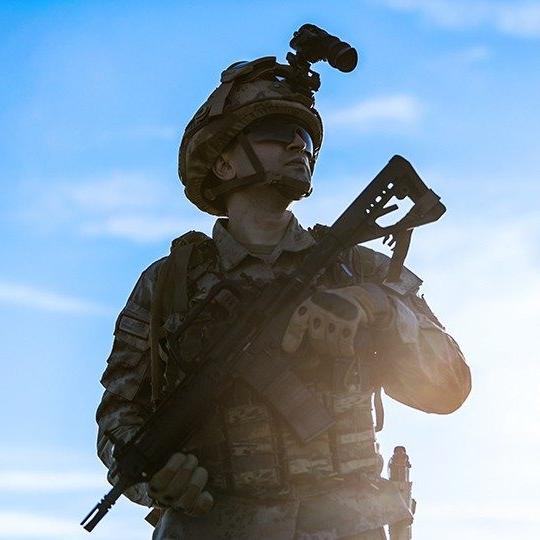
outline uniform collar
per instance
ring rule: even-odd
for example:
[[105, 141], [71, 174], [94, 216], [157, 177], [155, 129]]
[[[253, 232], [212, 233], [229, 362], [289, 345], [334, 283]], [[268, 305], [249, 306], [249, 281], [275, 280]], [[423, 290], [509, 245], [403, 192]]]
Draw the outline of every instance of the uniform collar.
[[[235, 267], [246, 258], [250, 254], [244, 245], [239, 242], [230, 234], [226, 228], [227, 218], [220, 218], [215, 221], [212, 233], [212, 237], [218, 251], [224, 270], [228, 271]], [[312, 235], [305, 229], [301, 226], [295, 216], [291, 212], [291, 219], [290, 219], [285, 232], [282, 238], [275, 247], [271, 255], [267, 260], [271, 265], [277, 260], [283, 251], [297, 252], [305, 250], [316, 243]]]

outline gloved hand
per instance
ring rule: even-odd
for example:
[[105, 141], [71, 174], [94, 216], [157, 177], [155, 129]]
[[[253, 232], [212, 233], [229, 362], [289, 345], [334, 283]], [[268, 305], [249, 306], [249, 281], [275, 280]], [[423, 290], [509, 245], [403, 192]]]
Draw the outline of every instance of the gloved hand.
[[157, 503], [167, 507], [171, 507], [184, 510], [187, 515], [198, 516], [208, 513], [213, 505], [213, 496], [207, 491], [203, 491], [208, 478], [207, 470], [198, 466], [198, 459], [192, 454], [175, 453], [163, 468], [153, 475], [148, 485], [148, 493]]
[[363, 326], [368, 327], [381, 328], [388, 325], [392, 319], [393, 309], [387, 296], [381, 287], [374, 284], [362, 284], [316, 292], [302, 303], [293, 314], [282, 339], [282, 348], [289, 353], [296, 352], [306, 335], [311, 346], [320, 354], [345, 357], [354, 355], [354, 342], [356, 333], [359, 327]]

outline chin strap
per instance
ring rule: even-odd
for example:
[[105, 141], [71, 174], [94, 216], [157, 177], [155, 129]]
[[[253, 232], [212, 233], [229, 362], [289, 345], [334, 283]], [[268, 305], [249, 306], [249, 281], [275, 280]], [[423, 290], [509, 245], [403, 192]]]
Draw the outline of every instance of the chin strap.
[[293, 200], [298, 200], [311, 194], [312, 190], [309, 182], [299, 180], [293, 177], [287, 176], [264, 170], [259, 158], [254, 151], [249, 141], [244, 133], [239, 133], [238, 139], [242, 147], [255, 171], [254, 174], [223, 182], [218, 186], [204, 190], [204, 195], [209, 201], [213, 201], [226, 193], [231, 192], [252, 184], [271, 185], [275, 185], [276, 189], [284, 196]]

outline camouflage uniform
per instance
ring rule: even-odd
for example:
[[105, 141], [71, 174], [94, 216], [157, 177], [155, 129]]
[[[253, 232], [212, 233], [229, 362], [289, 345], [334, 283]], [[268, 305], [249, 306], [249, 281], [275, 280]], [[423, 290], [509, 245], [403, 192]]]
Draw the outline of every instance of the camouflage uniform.
[[[174, 509], [165, 509], [153, 536], [156, 540], [212, 538], [302, 540], [354, 538], [372, 540], [385, 538], [382, 526], [411, 516], [395, 489], [380, 477], [383, 462], [377, 448], [372, 410], [373, 391], [381, 385], [392, 398], [426, 412], [450, 413], [461, 405], [470, 391], [470, 374], [458, 346], [444, 330], [423, 299], [416, 295], [422, 280], [404, 268], [400, 282], [387, 292], [396, 313], [390, 326], [373, 337], [376, 345], [368, 356], [350, 359], [321, 357], [304, 346], [292, 359], [295, 371], [335, 415], [336, 425], [304, 446], [299, 444], [283, 421], [247, 386], [238, 380], [216, 408], [214, 414], [182, 450], [192, 452], [209, 472], [208, 486], [217, 502], [208, 516], [193, 519]], [[162, 258], [143, 272], [117, 322], [113, 349], [101, 381], [106, 390], [97, 412], [99, 456], [109, 468], [112, 462], [111, 443], [104, 434], [107, 430], [119, 437], [128, 437], [151, 411], [149, 373], [149, 326], [151, 303]], [[213, 285], [225, 277], [249, 283], [251, 279], [269, 281], [296, 268], [324, 228], [302, 229], [293, 214], [282, 240], [274, 247], [241, 245], [227, 232], [225, 218], [217, 219], [211, 238], [192, 234], [196, 244], [190, 258], [184, 285], [188, 309], [202, 300]], [[366, 282], [382, 283], [390, 260], [384, 255], [357, 245], [317, 279], [321, 290]], [[211, 334], [213, 321], [203, 314], [195, 326], [182, 337], [183, 365], [166, 367], [166, 380], [179, 379], [198, 366], [190, 364], [205, 338]], [[139, 504], [152, 506], [144, 483], [129, 490], [128, 497]], [[184, 313], [169, 313], [163, 326], [171, 331], [183, 319]]]

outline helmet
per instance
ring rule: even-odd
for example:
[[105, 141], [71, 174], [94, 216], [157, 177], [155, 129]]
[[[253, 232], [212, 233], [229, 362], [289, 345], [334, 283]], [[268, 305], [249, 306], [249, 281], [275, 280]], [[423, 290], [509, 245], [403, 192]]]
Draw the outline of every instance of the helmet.
[[[278, 64], [275, 57], [265, 57], [249, 62], [238, 62], [226, 69], [221, 76], [221, 83], [196, 113], [187, 126], [180, 145], [178, 173], [188, 199], [203, 211], [216, 215], [226, 215], [225, 209], [221, 194], [255, 182], [274, 183], [279, 187], [290, 188], [294, 179], [262, 171], [257, 158], [241, 134], [248, 125], [264, 117], [276, 115], [292, 118], [306, 129], [312, 138], [314, 150], [312, 168], [322, 143], [323, 129], [321, 118], [315, 108], [312, 94], [296, 81], [290, 67]], [[212, 183], [212, 167], [218, 157], [238, 136], [257, 173], [249, 177], [233, 180], [220, 187], [219, 196], [210, 188]], [[297, 198], [309, 195], [309, 186], [297, 192]]]

